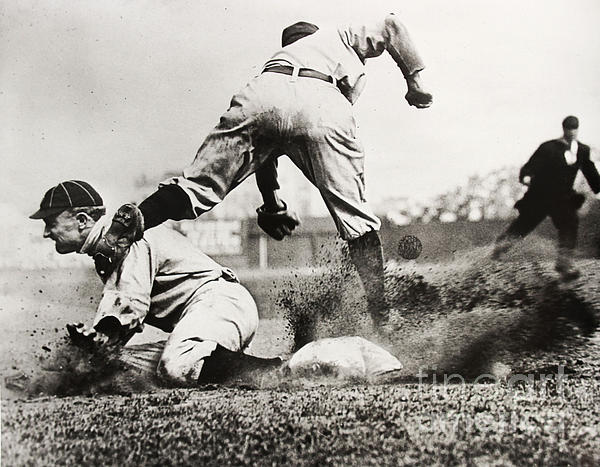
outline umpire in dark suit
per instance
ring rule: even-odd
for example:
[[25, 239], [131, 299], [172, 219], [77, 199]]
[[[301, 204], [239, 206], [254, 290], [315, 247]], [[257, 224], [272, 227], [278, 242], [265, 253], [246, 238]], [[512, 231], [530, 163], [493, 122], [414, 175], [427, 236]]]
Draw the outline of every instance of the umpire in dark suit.
[[515, 203], [515, 207], [519, 212], [518, 216], [498, 239], [492, 256], [497, 259], [503, 253], [508, 250], [513, 242], [526, 236], [549, 215], [558, 232], [558, 257], [555, 268], [561, 275], [564, 280], [574, 280], [581, 274], [573, 267], [571, 259], [576, 245], [579, 221], [577, 212], [584, 202], [585, 196], [572, 189], [577, 173], [581, 170], [593, 192], [600, 193], [600, 175], [590, 157], [590, 147], [576, 140], [580, 121], [574, 116], [568, 116], [562, 121], [563, 137], [542, 143], [529, 160], [520, 170], [519, 181], [529, 187], [523, 197]]

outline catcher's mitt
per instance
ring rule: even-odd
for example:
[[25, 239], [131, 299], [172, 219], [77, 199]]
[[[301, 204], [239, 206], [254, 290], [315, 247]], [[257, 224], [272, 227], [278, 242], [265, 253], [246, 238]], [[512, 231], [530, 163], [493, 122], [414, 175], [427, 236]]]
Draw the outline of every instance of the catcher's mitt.
[[301, 222], [293, 212], [288, 211], [287, 206], [284, 202], [285, 207], [281, 210], [274, 212], [266, 211], [263, 205], [257, 209], [257, 222], [259, 226], [264, 231], [273, 238], [277, 240], [282, 240], [285, 236], [289, 236], [292, 232]]
[[144, 227], [143, 215], [137, 206], [133, 204], [125, 204], [119, 208], [113, 217], [111, 225], [98, 243], [94, 254], [94, 258], [96, 270], [104, 282], [109, 277], [116, 268], [119, 263], [127, 254], [131, 245], [143, 237]]

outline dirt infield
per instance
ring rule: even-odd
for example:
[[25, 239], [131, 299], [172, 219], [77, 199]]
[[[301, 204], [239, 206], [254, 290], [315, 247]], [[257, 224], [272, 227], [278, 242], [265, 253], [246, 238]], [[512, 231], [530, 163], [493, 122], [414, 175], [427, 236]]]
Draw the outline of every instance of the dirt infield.
[[[52, 397], [52, 385], [38, 386], [37, 396], [29, 397], [4, 391], [2, 403], [2, 459], [7, 465], [104, 464], [114, 465], [333, 464], [362, 465], [379, 464], [509, 464], [595, 465], [599, 458], [600, 344], [597, 330], [600, 268], [594, 260], [578, 260], [583, 278], [568, 284], [561, 284], [552, 268], [552, 244], [541, 241], [519, 247], [501, 262], [488, 261], [486, 248], [472, 251], [441, 264], [391, 263], [386, 266], [388, 301], [394, 307], [384, 333], [376, 336], [370, 328], [357, 278], [343, 253], [306, 274], [268, 274], [258, 290], [279, 315], [263, 321], [252, 352], [261, 355], [287, 355], [299, 341], [334, 335], [359, 334], [375, 340], [399, 358], [405, 368], [391, 378], [375, 384], [330, 379], [294, 380], [282, 377], [238, 383], [230, 386], [171, 390], [122, 380], [115, 383], [75, 386], [69, 397]], [[44, 365], [64, 346], [63, 323], [92, 316], [99, 287], [87, 272], [74, 276], [64, 271], [3, 272], [1, 311], [4, 324], [1, 342], [3, 375], [21, 373], [38, 378]]]

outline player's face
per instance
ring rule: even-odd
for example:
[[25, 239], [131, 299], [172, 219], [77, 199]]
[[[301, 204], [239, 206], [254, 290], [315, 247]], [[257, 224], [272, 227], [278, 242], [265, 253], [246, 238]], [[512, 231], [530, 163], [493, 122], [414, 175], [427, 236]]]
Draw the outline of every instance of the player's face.
[[569, 142], [573, 141], [573, 140], [577, 139], [578, 131], [578, 129], [569, 129], [565, 128], [564, 131], [564, 138]]
[[52, 239], [55, 243], [55, 248], [58, 253], [64, 254], [78, 251], [83, 243], [80, 223], [75, 215], [68, 211], [64, 211], [59, 214], [48, 217], [44, 219], [45, 226], [44, 230], [43, 237]]

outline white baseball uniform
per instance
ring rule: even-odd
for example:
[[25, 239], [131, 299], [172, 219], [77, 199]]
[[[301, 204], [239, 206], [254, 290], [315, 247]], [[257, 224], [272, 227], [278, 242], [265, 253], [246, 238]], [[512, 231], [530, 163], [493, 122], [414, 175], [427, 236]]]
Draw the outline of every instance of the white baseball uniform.
[[[380, 227], [380, 222], [368, 206], [365, 194], [363, 146], [357, 137], [352, 107], [365, 85], [365, 59], [380, 56], [385, 50], [390, 54], [406, 76], [424, 68], [406, 30], [392, 13], [371, 23], [350, 24], [335, 28], [324, 27], [278, 51], [265, 65], [265, 69], [275, 65], [291, 66], [295, 70], [291, 76], [270, 72], [262, 72], [233, 97], [229, 109], [202, 144], [192, 164], [184, 170], [183, 175], [163, 182], [178, 184], [188, 195], [191, 203], [188, 217], [194, 218], [211, 209], [246, 178], [272, 159], [284, 154], [288, 155], [310, 181], [319, 189], [343, 239], [352, 240]], [[297, 76], [300, 68], [312, 69], [333, 78], [331, 82], [311, 77]]]
[[[248, 346], [258, 328], [258, 313], [254, 300], [246, 288], [240, 284], [232, 271], [220, 265], [196, 248], [181, 234], [162, 225], [146, 232], [143, 239], [133, 244], [120, 265], [107, 279], [93, 324], [97, 325], [104, 317], [116, 317], [121, 325], [133, 330], [142, 330], [144, 323], [157, 327], [170, 334], [162, 353], [158, 369], [160, 377], [180, 383], [196, 383], [200, 374], [204, 358], [210, 355], [218, 343], [230, 351], [240, 351]], [[94, 226], [80, 252], [85, 253], [96, 251], [94, 247], [110, 223], [108, 218], [99, 220]]]

